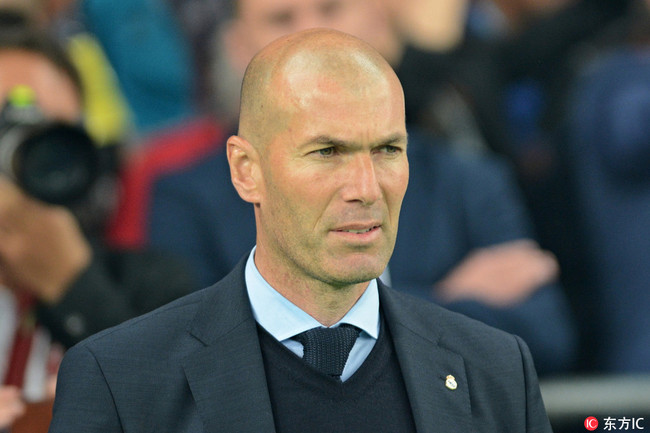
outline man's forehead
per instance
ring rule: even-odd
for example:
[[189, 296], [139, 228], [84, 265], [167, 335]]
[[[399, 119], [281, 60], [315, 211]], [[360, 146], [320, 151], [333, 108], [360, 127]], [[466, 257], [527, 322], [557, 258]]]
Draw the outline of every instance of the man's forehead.
[[[301, 118], [312, 115], [314, 124], [334, 119], [339, 123], [341, 113], [350, 118], [369, 120], [387, 115], [403, 115], [403, 92], [394, 71], [372, 47], [351, 35], [333, 30], [312, 29], [279, 38], [258, 53], [247, 69], [242, 90], [240, 125], [247, 133], [260, 128], [262, 121], [270, 130], [275, 130], [279, 119], [284, 116]], [[271, 125], [266, 125], [271, 117], [274, 119]], [[273, 110], [273, 115], [269, 116], [269, 110]]]
[[[382, 72], [376, 61], [371, 61], [367, 54], [360, 52], [358, 48], [352, 48], [343, 46], [339, 49], [332, 47], [314, 46], [313, 48], [307, 47], [297, 51], [290, 56], [283, 64], [282, 73], [300, 74], [302, 71], [324, 74], [334, 74], [342, 79], [347, 77], [355, 79], [362, 79], [365, 74], [370, 77], [379, 75]], [[342, 50], [346, 51], [344, 54]]]
[[343, 47], [339, 49], [325, 48], [317, 46], [313, 48], [306, 48], [291, 54], [281, 61], [274, 73], [274, 84], [271, 88], [282, 89], [301, 97], [326, 96], [336, 93], [346, 92], [354, 94], [358, 97], [372, 96], [367, 93], [388, 85], [385, 68], [383, 68], [365, 54], [353, 49], [347, 49]]

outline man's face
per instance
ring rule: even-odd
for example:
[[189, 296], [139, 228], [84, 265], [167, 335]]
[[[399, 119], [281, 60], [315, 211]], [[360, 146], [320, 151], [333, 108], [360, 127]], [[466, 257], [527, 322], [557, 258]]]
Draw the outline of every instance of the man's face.
[[0, 101], [5, 101], [9, 92], [17, 85], [26, 85], [34, 91], [38, 105], [47, 117], [63, 121], [74, 122], [78, 121], [82, 113], [82, 109], [78, 94], [71, 80], [41, 55], [25, 51], [12, 49], [10, 50], [0, 50]]
[[303, 78], [300, 74], [292, 74], [290, 80], [272, 84], [288, 90], [281, 95], [289, 112], [286, 128], [273, 136], [261, 152], [262, 191], [258, 209], [258, 252], [270, 258], [269, 263], [298, 278], [310, 280], [315, 279], [333, 286], [341, 286], [369, 281], [382, 273], [392, 253], [396, 236], [401, 203], [408, 183], [403, 97], [396, 78], [360, 88], [345, 87], [323, 75], [313, 78], [313, 74], [305, 73]]

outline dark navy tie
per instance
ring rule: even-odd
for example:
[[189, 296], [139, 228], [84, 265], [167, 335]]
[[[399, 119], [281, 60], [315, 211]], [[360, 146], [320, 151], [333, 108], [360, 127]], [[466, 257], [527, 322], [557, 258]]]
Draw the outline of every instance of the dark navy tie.
[[325, 374], [336, 378], [340, 378], [347, 360], [350, 352], [361, 330], [353, 325], [343, 324], [334, 328], [327, 328], [319, 327], [311, 329], [295, 336], [294, 339], [302, 343], [304, 349], [303, 360], [318, 370]]

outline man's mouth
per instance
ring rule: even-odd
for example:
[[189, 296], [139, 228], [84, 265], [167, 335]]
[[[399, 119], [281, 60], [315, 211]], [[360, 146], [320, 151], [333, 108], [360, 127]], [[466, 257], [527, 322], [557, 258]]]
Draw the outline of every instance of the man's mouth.
[[367, 233], [380, 227], [381, 226], [373, 226], [368, 228], [354, 229], [338, 229], [335, 231], [339, 232], [342, 232], [356, 234], [362, 234]]
[[364, 230], [341, 230], [339, 231], [351, 233], [358, 234], [366, 233], [374, 229], [376, 227], [372, 227]]

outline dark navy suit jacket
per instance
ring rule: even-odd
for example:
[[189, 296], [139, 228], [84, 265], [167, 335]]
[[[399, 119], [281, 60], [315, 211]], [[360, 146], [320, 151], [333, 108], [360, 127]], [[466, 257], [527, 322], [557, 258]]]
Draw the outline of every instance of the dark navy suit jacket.
[[[50, 433], [183, 432], [274, 432], [274, 424], [256, 325], [245, 289], [243, 259], [231, 274], [215, 285], [187, 296], [151, 313], [91, 337], [68, 351], [61, 366]], [[530, 353], [521, 339], [430, 303], [424, 303], [388, 288], [379, 283], [381, 309], [392, 336], [418, 432], [452, 433], [465, 432], [533, 433], [552, 432], [541, 397]], [[445, 377], [454, 375], [458, 387], [453, 391], [445, 386]]]

